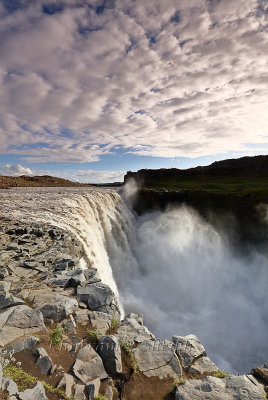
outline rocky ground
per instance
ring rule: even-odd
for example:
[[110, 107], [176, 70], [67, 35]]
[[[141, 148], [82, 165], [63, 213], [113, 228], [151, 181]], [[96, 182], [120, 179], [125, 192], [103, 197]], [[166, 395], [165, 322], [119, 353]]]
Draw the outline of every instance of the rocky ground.
[[0, 376], [0, 399], [21, 400], [69, 399], [84, 400], [88, 399], [111, 400], [121, 399], [134, 400], [142, 399], [147, 400], [193, 400], [197, 399], [218, 400], [262, 400], [266, 398], [265, 387], [268, 383], [268, 364], [255, 369], [248, 375], [236, 376], [221, 372], [207, 356], [204, 348], [195, 335], [181, 336], [174, 336], [171, 341], [157, 339], [143, 324], [142, 315], [130, 314], [121, 320], [117, 299], [109, 287], [101, 282], [95, 269], [87, 263], [81, 243], [69, 232], [49, 225], [17, 222], [3, 217], [0, 221], [0, 347], [1, 351]]

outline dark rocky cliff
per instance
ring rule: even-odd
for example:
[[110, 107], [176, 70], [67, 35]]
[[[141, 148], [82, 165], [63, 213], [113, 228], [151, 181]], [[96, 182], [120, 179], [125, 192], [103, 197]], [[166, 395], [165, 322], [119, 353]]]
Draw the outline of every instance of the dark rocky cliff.
[[228, 176], [233, 177], [233, 176], [246, 177], [266, 177], [268, 180], [268, 156], [262, 155], [261, 156], [249, 157], [244, 157], [237, 159], [231, 159], [215, 162], [207, 166], [199, 166], [194, 168], [184, 169], [168, 168], [170, 169], [142, 169], [136, 172], [128, 171], [124, 178], [125, 184], [130, 178], [134, 178], [137, 182], [141, 182], [143, 186], [150, 184], [153, 180], [161, 178], [180, 177], [224, 177]]

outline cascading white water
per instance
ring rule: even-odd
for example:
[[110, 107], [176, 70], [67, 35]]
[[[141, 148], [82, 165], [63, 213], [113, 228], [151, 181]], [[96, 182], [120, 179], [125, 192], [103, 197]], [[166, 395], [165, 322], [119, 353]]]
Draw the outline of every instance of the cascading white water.
[[115, 224], [121, 218], [120, 213], [121, 198], [115, 191], [109, 190], [101, 190], [65, 188], [20, 188], [7, 191], [1, 191], [0, 211], [2, 216], [11, 217], [18, 220], [43, 222], [71, 231], [82, 242], [87, 260], [89, 266], [97, 269], [102, 282], [108, 284], [118, 297], [118, 292], [109, 261], [105, 242]]
[[148, 213], [136, 219], [117, 193], [112, 190], [68, 189], [30, 189], [1, 190], [0, 210], [2, 215], [27, 220], [44, 221], [69, 230], [83, 243], [89, 265], [97, 268], [102, 281], [108, 284], [120, 298], [126, 312], [142, 312], [145, 317], [145, 323], [160, 337], [167, 338], [174, 334], [183, 335], [194, 333], [199, 336], [209, 355], [220, 368], [238, 372], [248, 372], [252, 367], [262, 364], [268, 358], [267, 345], [267, 333], [268, 323], [267, 310], [268, 302], [267, 289], [268, 281], [267, 256], [257, 252], [253, 249], [250, 255], [244, 256], [235, 253], [224, 238], [191, 209], [182, 207], [161, 212]]

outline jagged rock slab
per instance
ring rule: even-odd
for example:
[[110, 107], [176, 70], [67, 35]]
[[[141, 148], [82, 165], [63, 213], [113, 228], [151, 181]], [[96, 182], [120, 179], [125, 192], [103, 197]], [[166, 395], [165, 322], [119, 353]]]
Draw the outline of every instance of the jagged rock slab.
[[6, 325], [14, 327], [23, 328], [27, 328], [36, 327], [42, 329], [46, 329], [45, 327], [42, 313], [38, 310], [33, 309], [25, 305], [20, 305], [22, 306], [17, 306], [13, 312], [9, 317], [6, 323]]
[[64, 374], [62, 378], [56, 387], [64, 391], [67, 397], [70, 397], [72, 394], [72, 392], [74, 384], [74, 379], [72, 375], [65, 373]]
[[155, 337], [148, 329], [148, 328], [143, 325], [143, 316], [140, 314], [138, 314], [131, 313], [125, 317], [117, 331], [117, 336], [126, 335], [130, 341], [131, 340], [132, 340], [138, 343], [140, 343], [146, 340], [151, 339], [155, 339]]
[[23, 300], [18, 298], [14, 296], [10, 297], [7, 297], [0, 302], [0, 309], [4, 309], [12, 307], [19, 305], [21, 305], [25, 304]]
[[18, 338], [21, 337], [38, 332], [42, 330], [46, 330], [42, 313], [38, 310], [31, 309], [31, 308], [25, 305], [21, 305], [19, 306], [13, 307], [3, 310], [0, 314], [0, 346], [4, 346], [9, 343]]
[[47, 287], [43, 289], [36, 289], [32, 290], [29, 296], [29, 300], [33, 302], [33, 306], [41, 311], [45, 319], [50, 319], [56, 322], [60, 321], [65, 318], [70, 314], [71, 314], [78, 308], [78, 304], [76, 299], [65, 296], [58, 293], [53, 292], [50, 288]]
[[114, 393], [113, 392], [113, 380], [110, 378], [108, 378], [108, 381], [104, 396], [105, 396], [106, 400], [113, 400]]
[[15, 354], [19, 352], [24, 350], [31, 349], [40, 341], [37, 337], [33, 336], [32, 336], [25, 338], [9, 346], [4, 349], [7, 353], [8, 354], [12, 353]]
[[44, 387], [42, 383], [38, 381], [33, 387], [32, 389], [27, 389], [23, 392], [20, 392], [18, 395], [18, 399], [21, 400], [48, 400], [47, 396], [46, 396]]
[[32, 354], [37, 358], [35, 362], [38, 367], [40, 370], [44, 375], [48, 375], [52, 369], [53, 363], [51, 359], [48, 354], [44, 348], [40, 346], [32, 351]]
[[80, 285], [81, 286], [86, 282], [86, 278], [84, 272], [82, 268], [77, 268], [77, 269], [69, 271], [65, 270], [66, 271], [61, 271], [54, 274], [53, 278], [48, 281], [49, 284], [50, 282], [53, 286], [66, 287], [73, 287], [75, 288]]
[[100, 379], [98, 378], [96, 379], [95, 379], [86, 385], [85, 389], [87, 396], [88, 400], [95, 400], [96, 396], [98, 393], [100, 386]]
[[254, 377], [258, 379], [258, 381], [259, 381], [265, 385], [268, 386], [268, 363], [267, 363], [262, 366], [263, 367], [253, 368], [251, 372]]
[[17, 385], [12, 379], [8, 378], [4, 378], [2, 381], [2, 390], [10, 395], [10, 396], [15, 395], [18, 393], [18, 389]]
[[105, 332], [110, 328], [112, 319], [113, 318], [112, 315], [101, 312], [95, 311], [91, 312], [90, 311], [89, 317], [93, 328], [98, 330], [102, 332]]
[[65, 320], [63, 323], [63, 325], [67, 333], [74, 333], [72, 334], [76, 333], [76, 323], [72, 315], [70, 315], [69, 319]]
[[86, 397], [84, 392], [85, 390], [85, 385], [75, 384], [74, 385], [74, 398], [77, 400], [86, 400]]
[[202, 356], [206, 356], [206, 353], [205, 349], [198, 339], [195, 335], [191, 334], [184, 337], [182, 336], [173, 336], [172, 339], [176, 349], [176, 353], [177, 353], [184, 369], [188, 369], [193, 362], [197, 359]]
[[8, 292], [9, 291], [11, 286], [11, 282], [5, 281], [0, 281], [0, 292], [4, 291]]
[[101, 357], [106, 370], [109, 374], [114, 375], [122, 373], [122, 368], [121, 351], [120, 344], [118, 338], [112, 335], [107, 335], [100, 337], [97, 349], [98, 352]]
[[258, 383], [253, 381], [244, 375], [245, 376], [231, 376], [231, 377], [222, 379], [209, 376], [201, 380], [189, 380], [183, 385], [177, 387], [175, 394], [175, 400], [251, 400], [263, 400], [264, 391]]
[[[89, 317], [90, 311], [88, 310], [77, 310], [74, 314], [74, 316], [75, 322], [83, 325], [87, 324], [89, 321]], [[106, 313], [105, 315], [107, 315]]]
[[3, 301], [9, 298], [10, 297], [10, 293], [7, 291], [1, 291], [0, 294], [0, 309], [4, 309], [6, 307], [1, 307]]
[[209, 357], [205, 356], [203, 357], [201, 357], [195, 361], [193, 363], [189, 368], [187, 371], [190, 374], [195, 375], [212, 374], [218, 372], [219, 369], [217, 367], [210, 359]]
[[73, 371], [76, 377], [80, 379], [85, 385], [97, 377], [104, 379], [108, 377], [106, 372], [101, 358], [95, 351], [90, 344], [89, 344], [80, 349], [77, 355], [77, 358], [73, 367]]
[[147, 340], [139, 344], [137, 348], [133, 350], [136, 362], [137, 362], [138, 368], [145, 375], [149, 377], [152, 376], [156, 376], [161, 379], [170, 376], [176, 380], [181, 378], [182, 373], [180, 363], [176, 354], [175, 353], [174, 348], [171, 342], [165, 340], [163, 341], [158, 340], [156, 341], [151, 340]]
[[9, 274], [7, 268], [3, 267], [0, 267], [0, 279], [2, 279], [6, 278]]
[[90, 310], [95, 311], [93, 310], [100, 311], [107, 313], [111, 313], [119, 308], [118, 306], [116, 298], [114, 294], [108, 285], [101, 283], [93, 283], [84, 287], [78, 287], [77, 291], [77, 295], [78, 301], [85, 303]]
[[63, 342], [63, 346], [65, 349], [65, 350], [70, 352], [70, 354], [75, 354], [81, 346], [83, 343], [83, 339], [76, 337], [69, 338], [67, 337]]

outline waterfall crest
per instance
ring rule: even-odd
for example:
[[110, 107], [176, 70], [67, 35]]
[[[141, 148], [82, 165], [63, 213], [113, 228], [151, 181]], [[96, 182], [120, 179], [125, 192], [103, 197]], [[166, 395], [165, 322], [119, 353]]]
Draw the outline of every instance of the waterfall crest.
[[118, 290], [114, 278], [107, 251], [107, 241], [118, 248], [126, 248], [128, 244], [127, 234], [130, 230], [131, 220], [132, 217], [125, 206], [119, 194], [112, 190], [105, 190], [53, 188], [20, 188], [2, 192], [0, 206], [1, 215], [18, 220], [46, 223], [65, 229], [73, 233], [82, 243], [84, 248], [87, 264], [91, 267], [96, 268], [103, 283], [108, 284], [118, 297]]

